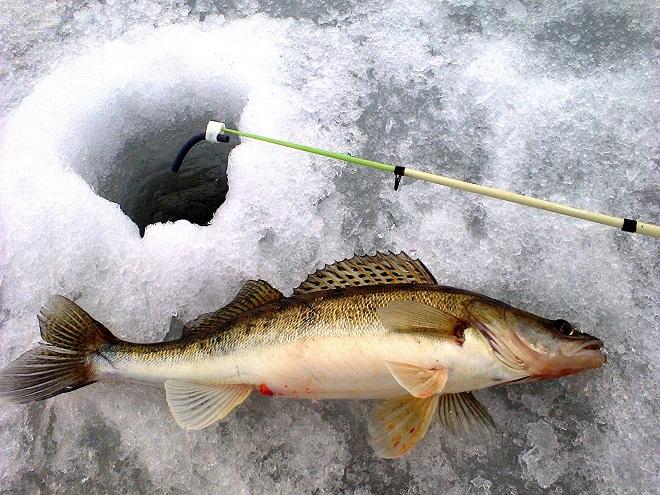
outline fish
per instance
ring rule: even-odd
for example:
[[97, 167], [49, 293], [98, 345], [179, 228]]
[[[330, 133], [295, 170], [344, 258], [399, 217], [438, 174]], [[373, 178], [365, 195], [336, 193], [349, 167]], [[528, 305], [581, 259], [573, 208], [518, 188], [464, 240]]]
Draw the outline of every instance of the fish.
[[275, 398], [312, 399], [378, 399], [367, 420], [368, 441], [377, 456], [394, 460], [409, 452], [425, 435], [434, 417], [452, 434], [493, 434], [496, 422], [472, 393], [488, 387], [556, 378], [600, 367], [606, 362], [602, 340], [581, 332], [566, 320], [550, 320], [469, 291], [440, 285], [422, 262], [403, 253], [384, 253], [350, 258], [324, 267], [312, 274], [287, 297], [264, 280], [248, 280], [229, 305], [184, 324], [180, 339], [147, 344], [123, 341], [71, 300], [59, 295], [52, 296], [38, 314], [42, 342], [0, 371], [0, 398], [19, 404], [43, 400], [98, 382], [141, 382], [164, 386], [166, 402], [176, 423], [184, 429], [199, 430], [225, 418], [254, 392]]

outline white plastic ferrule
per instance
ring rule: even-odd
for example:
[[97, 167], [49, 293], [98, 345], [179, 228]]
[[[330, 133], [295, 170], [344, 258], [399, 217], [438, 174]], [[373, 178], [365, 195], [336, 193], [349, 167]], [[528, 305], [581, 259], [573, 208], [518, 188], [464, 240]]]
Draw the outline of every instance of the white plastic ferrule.
[[218, 141], [218, 136], [222, 134], [225, 127], [225, 123], [214, 121], [209, 121], [206, 129], [205, 140], [210, 142], [217, 143]]

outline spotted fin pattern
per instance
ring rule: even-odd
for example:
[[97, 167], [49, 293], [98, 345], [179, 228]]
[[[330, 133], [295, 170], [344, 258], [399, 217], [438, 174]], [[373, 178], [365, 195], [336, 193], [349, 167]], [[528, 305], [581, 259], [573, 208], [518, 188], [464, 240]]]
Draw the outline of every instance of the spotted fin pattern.
[[405, 252], [399, 254], [385, 253], [378, 253], [373, 256], [357, 256], [327, 266], [310, 275], [301, 285], [294, 290], [294, 295], [297, 295], [342, 288], [391, 284], [437, 284], [436, 280], [421, 261], [412, 259]]
[[423, 399], [410, 396], [386, 401], [375, 407], [370, 417], [369, 424], [369, 442], [377, 455], [383, 458], [397, 458], [402, 456], [415, 446], [425, 435], [432, 419], [437, 409], [438, 401], [438, 395]]

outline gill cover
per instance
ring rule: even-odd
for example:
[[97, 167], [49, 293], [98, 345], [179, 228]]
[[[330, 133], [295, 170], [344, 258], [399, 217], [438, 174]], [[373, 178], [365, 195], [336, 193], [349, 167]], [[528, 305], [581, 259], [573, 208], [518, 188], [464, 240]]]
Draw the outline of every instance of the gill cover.
[[531, 361], [542, 357], [522, 341], [512, 327], [511, 322], [507, 320], [508, 310], [515, 309], [494, 301], [474, 300], [469, 306], [469, 311], [471, 318], [471, 322], [487, 339], [499, 360], [512, 371], [518, 373], [522, 376], [528, 376]]

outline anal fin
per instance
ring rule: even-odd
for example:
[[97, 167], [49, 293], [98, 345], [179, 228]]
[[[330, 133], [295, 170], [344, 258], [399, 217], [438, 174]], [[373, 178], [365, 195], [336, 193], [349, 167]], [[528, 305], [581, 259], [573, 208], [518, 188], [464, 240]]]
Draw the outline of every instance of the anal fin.
[[396, 399], [388, 400], [375, 407], [371, 414], [369, 422], [369, 442], [377, 455], [383, 458], [397, 458], [402, 456], [415, 446], [425, 435], [438, 405], [438, 395], [423, 399], [409, 396]]
[[190, 430], [202, 429], [211, 424], [226, 417], [232, 410], [246, 400], [253, 388], [248, 385], [227, 385], [211, 386], [177, 380], [167, 380], [165, 383], [166, 397], [170, 410], [175, 420], [182, 428]]
[[414, 397], [423, 398], [427, 398], [433, 395], [441, 393], [444, 387], [448, 377], [448, 372], [446, 368], [428, 369], [422, 368], [418, 366], [402, 363], [394, 362], [385, 362], [388, 369], [397, 382], [409, 393]]
[[455, 434], [475, 434], [484, 433], [488, 436], [493, 434], [495, 430], [495, 424], [491, 416], [481, 403], [477, 400], [471, 392], [464, 392], [455, 394], [441, 394], [438, 408], [440, 421], [449, 432]]

